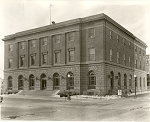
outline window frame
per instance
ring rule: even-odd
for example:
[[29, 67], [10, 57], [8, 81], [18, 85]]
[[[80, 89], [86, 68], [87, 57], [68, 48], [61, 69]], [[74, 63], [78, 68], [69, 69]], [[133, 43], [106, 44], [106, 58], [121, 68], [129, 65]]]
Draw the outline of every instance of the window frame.
[[8, 68], [12, 68], [13, 66], [13, 60], [14, 59], [10, 58], [8, 60]]
[[[69, 41], [74, 41], [74, 32], [69, 32], [67, 33], [68, 37], [68, 41], [71, 42]], [[71, 37], [72, 37], [72, 38], [71, 39]]]
[[[20, 58], [20, 67], [23, 67], [25, 65], [25, 55], [21, 55]], [[24, 60], [22, 60], [23, 58]]]
[[54, 51], [54, 63], [56, 64], [60, 64], [61, 62], [61, 51]]
[[118, 65], [120, 62], [120, 58], [119, 54], [120, 54], [118, 50], [117, 52], [117, 61]]
[[13, 51], [13, 45], [11, 44], [9, 44], [9, 51]]
[[34, 39], [29, 41], [31, 41], [31, 46], [29, 47], [34, 48], [35, 46], [36, 40]]
[[112, 62], [113, 51], [111, 47], [109, 52], [110, 54], [109, 53], [110, 57], [109, 55], [109, 61]]
[[[95, 53], [96, 53], [96, 51], [94, 47], [91, 48], [89, 48], [89, 61], [95, 61], [97, 59], [95, 58]], [[94, 50], [92, 51], [92, 49]], [[93, 52], [95, 52], [93, 53]], [[93, 58], [92, 58], [93, 57]]]
[[[48, 55], [47, 55], [47, 52], [44, 52], [42, 53], [42, 65], [46, 65], [48, 61]], [[46, 57], [44, 58], [44, 57]], [[46, 59], [45, 58], [46, 58]]]
[[[90, 38], [94, 38], [95, 36], [95, 28], [93, 26], [92, 28], [88, 28], [88, 37]], [[93, 30], [93, 31], [92, 32], [92, 30]]]
[[[75, 59], [74, 56], [75, 56], [75, 52], [74, 49], [70, 49], [68, 50], [68, 55], [69, 55], [69, 62], [73, 62], [76, 61], [74, 60]], [[71, 52], [73, 52], [73, 56], [71, 56]], [[71, 57], [73, 57], [71, 58]], [[71, 59], [72, 59], [72, 60]]]
[[[35, 66], [36, 64], [36, 54], [31, 54], [30, 57], [30, 66]], [[33, 58], [32, 59], [32, 57], [33, 57]], [[34, 59], [35, 60], [33, 60], [33, 59]], [[33, 62], [34, 61], [34, 64]]]

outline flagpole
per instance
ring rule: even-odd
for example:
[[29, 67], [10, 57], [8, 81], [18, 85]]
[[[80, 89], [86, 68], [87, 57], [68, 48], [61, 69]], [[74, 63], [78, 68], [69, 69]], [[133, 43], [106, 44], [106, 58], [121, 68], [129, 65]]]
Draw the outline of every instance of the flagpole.
[[51, 3], [50, 5], [50, 26], [51, 24]]

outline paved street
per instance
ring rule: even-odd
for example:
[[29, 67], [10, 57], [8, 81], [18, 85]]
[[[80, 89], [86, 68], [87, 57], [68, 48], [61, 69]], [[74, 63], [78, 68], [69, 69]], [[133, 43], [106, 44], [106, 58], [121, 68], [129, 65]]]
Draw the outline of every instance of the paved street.
[[150, 94], [148, 93], [149, 94], [139, 95], [137, 99], [135, 101], [134, 97], [122, 98], [106, 100], [98, 99], [73, 99], [70, 101], [65, 101], [64, 98], [52, 98], [54, 97], [46, 98], [39, 98], [26, 97], [22, 98], [14, 95], [5, 96], [4, 99], [3, 103], [1, 103], [1, 119], [4, 120], [39, 120], [64, 121], [68, 121], [66, 120], [73, 121], [125, 121], [150, 121]]

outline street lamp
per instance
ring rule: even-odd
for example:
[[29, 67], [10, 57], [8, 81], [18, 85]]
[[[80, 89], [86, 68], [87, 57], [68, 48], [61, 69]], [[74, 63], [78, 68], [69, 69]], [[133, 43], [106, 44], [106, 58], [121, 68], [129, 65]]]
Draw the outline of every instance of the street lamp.
[[134, 75], [135, 85], [135, 99], [137, 97], [136, 94], [136, 75]]
[[68, 99], [71, 100], [70, 95], [70, 74], [68, 74], [68, 84], [69, 94]]

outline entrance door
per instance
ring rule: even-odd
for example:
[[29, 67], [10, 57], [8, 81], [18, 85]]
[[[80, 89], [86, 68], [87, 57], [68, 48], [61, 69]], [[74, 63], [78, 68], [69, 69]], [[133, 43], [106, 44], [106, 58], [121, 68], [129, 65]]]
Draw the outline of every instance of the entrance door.
[[46, 80], [44, 79], [43, 78], [41, 82], [42, 82], [41, 90], [42, 90], [46, 89]]

